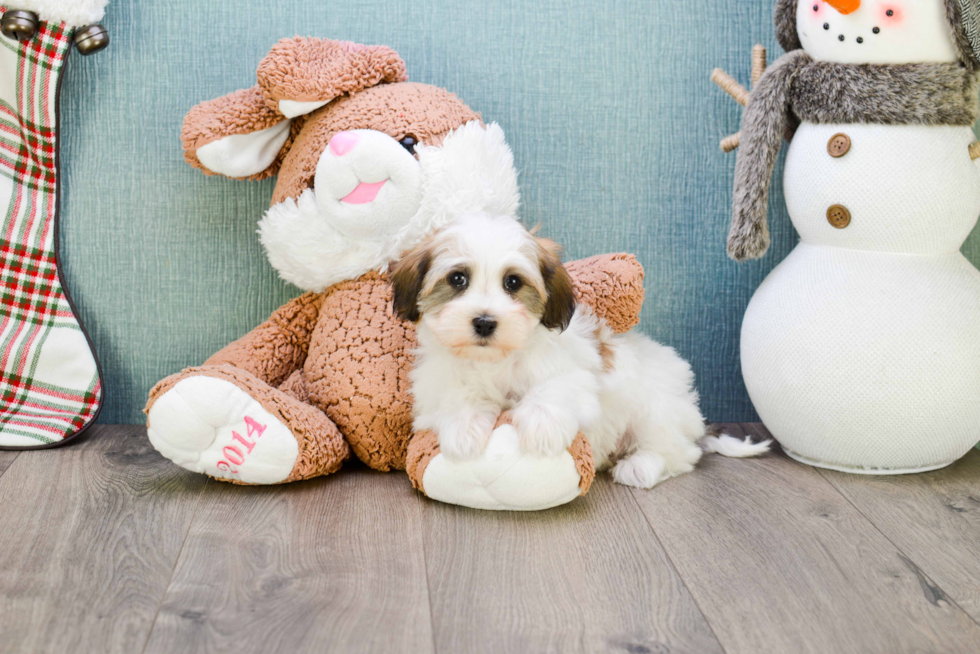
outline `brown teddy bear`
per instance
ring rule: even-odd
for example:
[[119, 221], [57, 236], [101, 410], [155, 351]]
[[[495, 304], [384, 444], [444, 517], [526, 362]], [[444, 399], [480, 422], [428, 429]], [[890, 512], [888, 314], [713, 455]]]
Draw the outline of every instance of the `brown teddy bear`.
[[[457, 215], [477, 211], [514, 216], [520, 203], [513, 157], [498, 125], [482, 123], [480, 116], [445, 89], [406, 81], [405, 65], [392, 49], [329, 40], [296, 38], [280, 41], [258, 65], [258, 85], [197, 105], [186, 116], [182, 136], [186, 161], [207, 173], [254, 180], [278, 174], [271, 207], [259, 223], [260, 238], [270, 261], [284, 279], [308, 292], [281, 307], [264, 323], [209, 358], [202, 367], [189, 368], [156, 384], [146, 406], [150, 443], [167, 458], [188, 469], [237, 483], [270, 484], [309, 478], [337, 471], [352, 452], [374, 470], [407, 469], [416, 487], [437, 499], [484, 508], [535, 509], [567, 502], [586, 490], [594, 474], [589, 446], [581, 435], [568, 453], [554, 460], [532, 459], [520, 453], [507, 415], [503, 415], [481, 460], [463, 463], [444, 460], [434, 434], [413, 435], [408, 373], [415, 340], [415, 326], [394, 316], [387, 267], [402, 252]], [[568, 264], [578, 301], [588, 304], [616, 330], [622, 332], [636, 325], [643, 296], [643, 268], [628, 254], [598, 256]]]

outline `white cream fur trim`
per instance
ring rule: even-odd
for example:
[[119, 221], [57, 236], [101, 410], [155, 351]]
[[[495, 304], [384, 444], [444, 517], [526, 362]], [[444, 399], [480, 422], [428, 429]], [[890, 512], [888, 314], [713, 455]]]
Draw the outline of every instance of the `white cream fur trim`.
[[12, 0], [7, 6], [7, 10], [20, 10], [31, 11], [37, 14], [41, 21], [57, 23], [64, 23], [71, 28], [77, 28], [100, 22], [103, 17], [108, 0]]

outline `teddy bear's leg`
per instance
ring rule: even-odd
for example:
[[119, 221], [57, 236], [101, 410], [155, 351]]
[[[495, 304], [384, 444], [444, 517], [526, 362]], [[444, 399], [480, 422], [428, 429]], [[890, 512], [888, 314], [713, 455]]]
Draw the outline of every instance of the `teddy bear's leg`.
[[621, 253], [600, 255], [566, 263], [565, 267], [572, 279], [576, 303], [587, 305], [616, 333], [624, 333], [638, 324], [644, 297], [644, 269], [633, 255]]
[[512, 426], [509, 413], [501, 415], [482, 456], [472, 461], [450, 461], [440, 453], [437, 435], [429, 430], [415, 434], [408, 448], [407, 471], [414, 487], [432, 499], [479, 509], [527, 511], [545, 509], [567, 503], [586, 493], [596, 475], [591, 448], [583, 435], [579, 434], [568, 451], [557, 457], [539, 457], [521, 453], [516, 431]]
[[304, 385], [301, 376], [295, 373], [283, 383], [283, 390], [272, 387], [247, 371], [226, 365], [191, 368], [160, 382], [152, 391], [146, 408], [150, 441], [161, 454], [184, 468], [220, 479], [244, 484], [269, 484], [293, 481], [335, 472], [350, 455], [349, 447], [334, 423], [319, 409], [303, 401]]

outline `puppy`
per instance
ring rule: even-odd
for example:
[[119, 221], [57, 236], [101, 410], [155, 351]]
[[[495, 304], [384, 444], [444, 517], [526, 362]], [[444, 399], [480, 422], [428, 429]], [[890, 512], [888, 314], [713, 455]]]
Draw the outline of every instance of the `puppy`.
[[524, 452], [551, 457], [568, 448], [581, 430], [590, 441], [597, 470], [610, 468], [617, 483], [649, 489], [662, 480], [691, 471], [703, 453], [699, 444], [732, 456], [751, 456], [768, 450], [768, 443], [753, 444], [725, 436], [707, 438], [690, 366], [673, 351], [636, 332], [616, 335], [586, 308], [575, 304], [572, 285], [553, 242], [535, 237], [513, 218], [476, 214], [459, 217], [404, 256], [393, 268], [394, 309], [400, 318], [418, 323], [419, 346], [412, 374], [416, 430], [433, 429], [438, 435], [441, 453], [454, 460], [477, 458], [483, 451], [501, 412], [510, 410]]

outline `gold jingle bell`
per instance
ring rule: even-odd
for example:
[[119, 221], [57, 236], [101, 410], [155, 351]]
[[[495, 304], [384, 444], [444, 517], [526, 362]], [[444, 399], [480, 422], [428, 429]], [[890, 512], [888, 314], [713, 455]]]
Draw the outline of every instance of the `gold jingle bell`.
[[79, 28], [74, 35], [74, 42], [79, 53], [86, 56], [100, 51], [106, 48], [109, 44], [109, 35], [107, 29], [100, 24], [95, 24]]
[[2, 19], [0, 19], [0, 32], [6, 37], [21, 42], [29, 40], [37, 33], [39, 26], [39, 17], [34, 13], [29, 11], [17, 10], [8, 10], [3, 15]]

